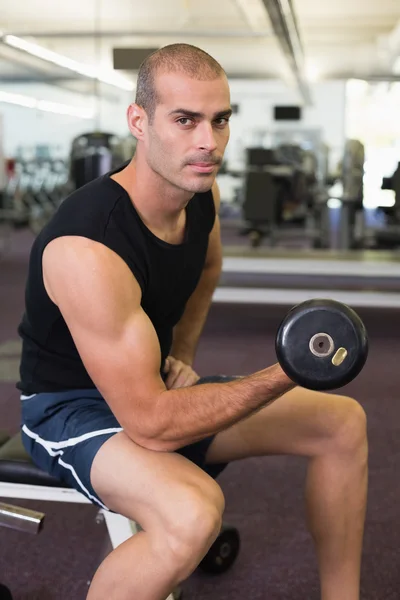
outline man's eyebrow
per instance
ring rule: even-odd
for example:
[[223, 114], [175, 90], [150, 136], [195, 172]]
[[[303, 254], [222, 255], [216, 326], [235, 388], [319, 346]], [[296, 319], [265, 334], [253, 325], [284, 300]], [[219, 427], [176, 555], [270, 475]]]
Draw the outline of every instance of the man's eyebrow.
[[231, 116], [233, 112], [231, 108], [224, 110], [217, 113], [214, 116], [215, 119], [225, 117], [229, 117]]
[[[175, 109], [169, 113], [169, 116], [178, 115], [176, 114], [183, 115], [186, 117], [197, 118], [205, 118], [205, 113], [191, 111], [187, 109], [181, 108], [177, 108], [179, 109]], [[214, 114], [213, 119], [216, 119], [226, 117], [230, 117], [232, 114], [232, 109], [230, 108], [218, 112]]]

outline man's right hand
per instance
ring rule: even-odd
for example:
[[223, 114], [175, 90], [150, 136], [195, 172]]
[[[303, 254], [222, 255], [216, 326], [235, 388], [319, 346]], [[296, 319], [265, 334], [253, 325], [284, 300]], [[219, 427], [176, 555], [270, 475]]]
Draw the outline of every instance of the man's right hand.
[[168, 356], [165, 362], [164, 368], [164, 372], [167, 376], [165, 383], [167, 389], [176, 389], [195, 385], [200, 378], [198, 374], [193, 370], [191, 366], [177, 359], [172, 356]]

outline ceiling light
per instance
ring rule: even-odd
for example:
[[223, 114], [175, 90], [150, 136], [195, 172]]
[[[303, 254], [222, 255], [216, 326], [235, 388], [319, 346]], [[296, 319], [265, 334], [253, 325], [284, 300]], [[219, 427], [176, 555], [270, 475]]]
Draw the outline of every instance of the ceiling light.
[[36, 109], [57, 114], [61, 114], [86, 119], [90, 119], [94, 118], [94, 113], [93, 109], [69, 105], [41, 100], [28, 96], [1, 91], [0, 92], [0, 102]]
[[63, 55], [57, 53], [37, 44], [13, 35], [3, 35], [2, 40], [5, 44], [23, 51], [29, 54], [56, 65], [78, 73], [87, 77], [92, 78], [127, 91], [133, 91], [135, 88], [135, 84], [120, 74], [113, 71], [107, 71], [85, 63], [81, 63]]
[[316, 82], [320, 80], [321, 76], [321, 71], [317, 65], [313, 63], [307, 62], [305, 68], [305, 73], [306, 79], [310, 82]]

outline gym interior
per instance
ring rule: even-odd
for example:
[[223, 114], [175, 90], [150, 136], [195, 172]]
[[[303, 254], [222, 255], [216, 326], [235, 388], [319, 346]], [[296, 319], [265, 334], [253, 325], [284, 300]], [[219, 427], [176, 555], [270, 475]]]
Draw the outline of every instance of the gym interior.
[[[224, 0], [219, 2], [188, 0], [93, 0], [56, 5], [46, 0], [33, 0], [23, 6], [6, 3], [0, 16], [0, 433], [0, 577], [2, 600], [84, 600], [92, 575], [109, 550], [141, 525], [112, 522], [94, 505], [60, 487], [51, 487], [26, 461], [17, 439], [20, 425], [18, 380], [21, 341], [16, 331], [22, 315], [29, 256], [35, 238], [71, 192], [132, 158], [137, 143], [128, 130], [125, 111], [134, 98], [138, 68], [146, 56], [165, 45], [180, 42], [197, 45], [218, 60], [228, 75], [231, 92], [230, 140], [217, 179], [221, 195], [220, 217], [224, 264], [198, 348], [194, 369], [200, 374], [248, 375], [276, 363], [275, 335], [290, 308], [317, 297], [348, 304], [361, 318], [368, 332], [369, 354], [363, 370], [340, 391], [360, 401], [368, 417], [369, 484], [361, 576], [362, 600], [395, 600], [399, 598], [400, 480], [400, 426], [398, 357], [400, 325], [400, 3], [394, 0], [325, 3], [314, 0]], [[304, 520], [304, 460], [286, 455], [233, 462], [217, 479], [225, 495], [227, 538], [213, 558], [182, 584], [181, 594], [188, 600], [291, 599], [317, 600], [320, 596], [317, 563]]]

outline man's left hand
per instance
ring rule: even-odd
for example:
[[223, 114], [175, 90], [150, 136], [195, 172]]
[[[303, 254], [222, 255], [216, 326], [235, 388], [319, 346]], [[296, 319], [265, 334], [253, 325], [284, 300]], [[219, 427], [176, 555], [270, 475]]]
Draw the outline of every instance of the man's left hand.
[[167, 389], [175, 389], [194, 385], [200, 378], [191, 366], [171, 356], [168, 356], [165, 362], [164, 373], [168, 373], [165, 383]]

